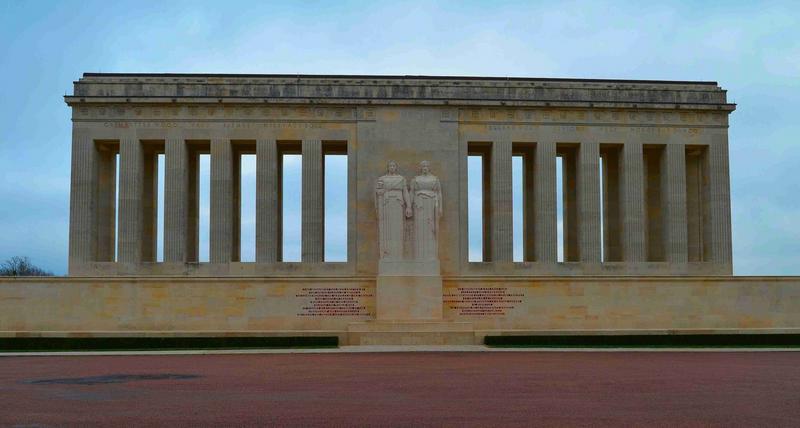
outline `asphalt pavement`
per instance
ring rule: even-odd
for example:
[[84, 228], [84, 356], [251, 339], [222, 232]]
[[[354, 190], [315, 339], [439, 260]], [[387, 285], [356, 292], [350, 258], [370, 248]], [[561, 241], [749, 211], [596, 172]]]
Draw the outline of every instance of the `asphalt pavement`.
[[355, 352], [204, 355], [21, 356], [0, 358], [0, 426], [310, 426], [760, 426], [800, 426], [800, 352]]

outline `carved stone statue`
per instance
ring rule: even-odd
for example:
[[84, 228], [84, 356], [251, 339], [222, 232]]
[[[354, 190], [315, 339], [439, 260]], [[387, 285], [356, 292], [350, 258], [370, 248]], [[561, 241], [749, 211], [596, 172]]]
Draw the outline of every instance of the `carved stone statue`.
[[404, 230], [405, 218], [412, 215], [410, 201], [406, 179], [397, 173], [397, 162], [389, 161], [387, 167], [387, 173], [377, 179], [374, 191], [376, 212], [378, 221], [379, 249], [381, 259], [403, 259]]
[[411, 181], [411, 200], [413, 208], [414, 222], [414, 259], [419, 260], [438, 260], [438, 245], [439, 219], [442, 214], [442, 194], [439, 179], [430, 173], [430, 165], [428, 161], [421, 161], [420, 166], [420, 174]]

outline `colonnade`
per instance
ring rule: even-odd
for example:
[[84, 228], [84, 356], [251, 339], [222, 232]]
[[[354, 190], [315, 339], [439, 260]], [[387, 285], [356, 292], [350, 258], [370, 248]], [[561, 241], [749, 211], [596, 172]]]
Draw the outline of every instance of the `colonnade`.
[[[164, 196], [164, 262], [198, 262], [199, 235], [199, 155], [210, 154], [210, 263], [236, 262], [240, 260], [240, 174], [241, 154], [256, 154], [256, 263], [281, 262], [282, 189], [282, 156], [286, 154], [302, 154], [302, 262], [324, 262], [324, 154], [347, 154], [347, 143], [314, 139], [286, 142], [267, 139], [244, 141], [217, 139], [198, 141], [170, 138], [155, 141], [126, 138], [114, 141], [97, 141], [87, 137], [73, 137], [70, 248], [70, 263], [114, 262], [115, 229], [119, 232], [116, 261], [120, 263], [156, 262], [157, 199], [158, 189], [157, 158], [164, 153], [165, 171]], [[116, 153], [119, 153], [119, 200], [118, 225], [115, 221], [116, 189]]]
[[[513, 205], [512, 160], [516, 155], [523, 158], [523, 261], [555, 264], [558, 260], [558, 205], [563, 209], [563, 261], [590, 264], [612, 262], [634, 263], [663, 262], [677, 264], [704, 262], [731, 265], [730, 206], [727, 142], [722, 138], [703, 145], [676, 143], [650, 145], [635, 141], [619, 144], [543, 141], [525, 143], [508, 140], [468, 143], [468, 154], [483, 156], [484, 262], [513, 262]], [[282, 262], [282, 155], [302, 153], [302, 263], [324, 263], [324, 154], [348, 154], [348, 143], [308, 139], [295, 141], [210, 139], [188, 140], [182, 138], [98, 140], [82, 135], [73, 136], [70, 248], [70, 263], [114, 262], [131, 264], [156, 262], [158, 154], [164, 154], [164, 263], [198, 262], [199, 232], [199, 155], [210, 154], [210, 263], [224, 263], [240, 261], [240, 159], [243, 154], [256, 154], [256, 263]], [[557, 158], [561, 159], [563, 183], [562, 200], [557, 202]], [[116, 210], [116, 153], [119, 157], [118, 222], [114, 217]]]
[[[551, 141], [520, 143], [509, 141], [468, 143], [468, 154], [483, 157], [484, 202], [483, 261], [508, 262], [513, 260], [512, 158], [520, 155], [523, 160], [523, 257], [525, 261], [556, 263], [558, 255], [557, 204], [563, 205], [563, 261], [589, 263], [614, 262], [640, 263], [653, 262], [683, 263], [696, 262], [731, 264], [730, 207], [727, 143], [721, 141], [706, 145], [687, 145], [680, 143], [651, 145], [633, 141], [622, 144], [601, 144], [596, 142], [562, 143]], [[562, 167], [562, 201], [557, 201], [557, 160], [560, 156]]]

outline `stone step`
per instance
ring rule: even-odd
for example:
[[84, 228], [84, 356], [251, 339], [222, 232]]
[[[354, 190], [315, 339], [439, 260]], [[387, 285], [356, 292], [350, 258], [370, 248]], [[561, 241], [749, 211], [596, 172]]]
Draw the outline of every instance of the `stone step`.
[[421, 321], [366, 321], [368, 322], [353, 323], [348, 326], [348, 345], [472, 345], [477, 343], [473, 325], [469, 322]]

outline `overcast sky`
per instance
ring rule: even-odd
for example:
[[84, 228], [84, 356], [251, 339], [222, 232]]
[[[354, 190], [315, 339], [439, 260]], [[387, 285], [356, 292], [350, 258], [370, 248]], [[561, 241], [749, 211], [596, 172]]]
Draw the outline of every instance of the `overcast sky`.
[[[800, 274], [800, 178], [800, 108], [800, 2], [521, 2], [294, 2], [64, 1], [60, 2], [0, 0], [0, 261], [14, 255], [27, 255], [36, 263], [59, 274], [66, 273], [70, 160], [70, 113], [62, 98], [82, 72], [302, 73], [315, 74], [401, 74], [702, 80], [718, 81], [738, 107], [731, 117], [730, 141], [734, 261], [735, 274]], [[343, 258], [343, 233], [333, 230], [329, 258]], [[245, 219], [243, 242], [252, 247], [252, 224]], [[245, 165], [245, 181], [252, 180], [252, 166]], [[245, 204], [243, 214], [251, 216], [252, 206]], [[206, 237], [201, 247], [207, 255]]]

